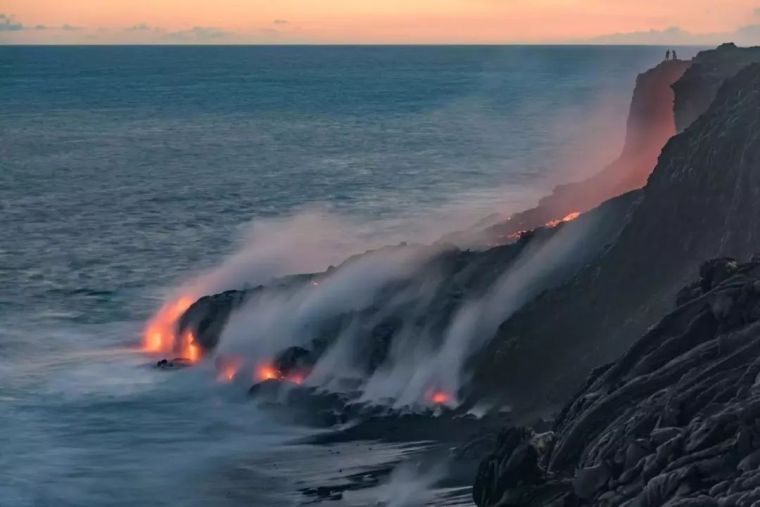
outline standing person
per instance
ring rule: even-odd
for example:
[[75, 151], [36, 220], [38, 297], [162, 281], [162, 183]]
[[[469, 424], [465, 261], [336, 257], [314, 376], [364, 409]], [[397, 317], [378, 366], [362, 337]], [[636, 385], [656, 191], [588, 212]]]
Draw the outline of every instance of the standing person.
[[666, 56], [665, 59], [666, 61], [670, 59], [670, 51], [669, 48], [666, 52]]
[[675, 50], [672, 50], [672, 56], [673, 60], [677, 60], [677, 55]]

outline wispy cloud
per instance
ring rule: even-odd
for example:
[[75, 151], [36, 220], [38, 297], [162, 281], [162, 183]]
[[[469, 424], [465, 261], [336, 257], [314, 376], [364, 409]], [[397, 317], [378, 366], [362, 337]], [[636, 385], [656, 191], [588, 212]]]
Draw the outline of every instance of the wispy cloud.
[[132, 32], [155, 33], [162, 33], [166, 31], [163, 28], [155, 26], [142, 22], [143, 23], [138, 23], [129, 27], [125, 29], [125, 31]]
[[737, 28], [734, 32], [718, 33], [692, 33], [674, 25], [662, 30], [654, 29], [646, 31], [607, 34], [581, 41], [602, 44], [631, 44], [654, 45], [714, 45], [729, 41], [742, 45], [749, 45], [760, 44], [760, 23]]
[[13, 16], [4, 14], [0, 14], [0, 31], [20, 31], [25, 29], [24, 25], [16, 20]]
[[0, 32], [13, 32], [32, 31], [55, 30], [59, 30], [69, 32], [82, 30], [82, 27], [66, 24], [59, 26], [49, 26], [41, 24], [31, 25], [26, 25], [15, 19], [15, 16], [0, 13]]
[[213, 27], [196, 26], [190, 29], [166, 33], [165, 37], [167, 40], [179, 42], [206, 42], [219, 41], [223, 39], [229, 38], [232, 34], [221, 29]]
[[273, 19], [273, 24], [278, 25], [284, 25], [289, 23], [289, 21], [284, 19], [275, 19], [274, 21]]

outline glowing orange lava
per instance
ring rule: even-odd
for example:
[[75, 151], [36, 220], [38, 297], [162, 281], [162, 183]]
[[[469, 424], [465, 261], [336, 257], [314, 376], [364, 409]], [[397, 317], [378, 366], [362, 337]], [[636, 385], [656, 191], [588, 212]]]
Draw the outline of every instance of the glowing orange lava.
[[574, 220], [578, 218], [581, 214], [580, 212], [571, 212], [565, 216], [561, 219], [552, 220], [546, 223], [545, 227], [553, 228], [562, 223], [569, 222]]
[[181, 357], [187, 359], [193, 363], [197, 362], [201, 357], [201, 351], [199, 346], [195, 343], [195, 339], [192, 332], [187, 332], [183, 337], [179, 353]]
[[276, 379], [280, 379], [282, 376], [280, 372], [270, 365], [265, 365], [260, 367], [257, 371], [257, 378], [259, 381], [263, 381]]
[[194, 298], [186, 295], [169, 302], [164, 305], [149, 322], [143, 336], [143, 350], [150, 353], [176, 353], [181, 357], [195, 363], [201, 358], [201, 349], [196, 343], [192, 333], [188, 332], [181, 337], [177, 336], [176, 328], [178, 320], [187, 309], [192, 305]]
[[432, 394], [430, 398], [433, 403], [439, 405], [448, 403], [451, 399], [448, 393], [441, 391], [437, 391]]

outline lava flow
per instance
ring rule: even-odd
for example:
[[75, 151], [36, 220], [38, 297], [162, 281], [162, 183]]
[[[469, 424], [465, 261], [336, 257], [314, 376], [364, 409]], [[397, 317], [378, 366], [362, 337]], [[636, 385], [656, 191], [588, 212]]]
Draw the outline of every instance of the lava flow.
[[173, 353], [193, 363], [201, 359], [201, 349], [195, 342], [195, 336], [189, 331], [180, 337], [177, 333], [177, 321], [193, 303], [193, 298], [189, 296], [183, 296], [165, 304], [149, 322], [143, 336], [143, 350], [149, 353]]
[[266, 364], [259, 367], [256, 371], [255, 380], [262, 382], [270, 380], [274, 380], [292, 383], [293, 384], [300, 385], [305, 381], [306, 374], [300, 373], [290, 373], [285, 375], [273, 366], [268, 364]]
[[572, 221], [578, 218], [582, 214], [576, 211], [568, 214], [561, 219], [552, 220], [546, 223], [545, 226], [551, 228], [555, 227], [559, 224]]
[[256, 378], [260, 381], [273, 380], [277, 380], [282, 378], [282, 374], [278, 370], [273, 367], [269, 365], [265, 365], [260, 367], [257, 371]]
[[437, 405], [447, 404], [452, 400], [451, 396], [447, 393], [443, 391], [435, 391], [429, 397], [431, 402]]

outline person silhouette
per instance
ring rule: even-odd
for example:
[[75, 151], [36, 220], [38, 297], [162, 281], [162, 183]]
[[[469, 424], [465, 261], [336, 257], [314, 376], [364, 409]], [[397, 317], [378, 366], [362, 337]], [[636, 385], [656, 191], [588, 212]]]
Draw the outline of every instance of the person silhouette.
[[675, 50], [672, 50], [672, 58], [673, 60], [677, 60], [678, 58]]
[[666, 61], [670, 59], [670, 55], [671, 53], [669, 49], [666, 51], [666, 55], [665, 59]]

